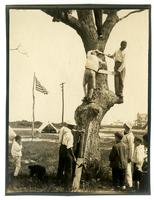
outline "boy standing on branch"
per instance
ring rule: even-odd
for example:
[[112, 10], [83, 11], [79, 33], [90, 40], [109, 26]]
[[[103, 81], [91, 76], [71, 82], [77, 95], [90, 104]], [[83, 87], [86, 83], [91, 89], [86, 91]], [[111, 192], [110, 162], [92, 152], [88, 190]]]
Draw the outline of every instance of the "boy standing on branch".
[[114, 67], [115, 75], [115, 93], [119, 99], [118, 101], [119, 103], [123, 103], [123, 89], [124, 85], [125, 71], [126, 70], [125, 67], [125, 55], [124, 50], [125, 50], [127, 46], [127, 42], [126, 41], [122, 41], [120, 45], [119, 51], [118, 49], [113, 55], [108, 54], [105, 56], [109, 56], [107, 57], [114, 59], [115, 63]]
[[92, 50], [88, 51], [87, 56], [85, 67], [85, 69], [83, 81], [83, 85], [85, 96], [83, 100], [83, 102], [90, 103], [92, 103], [92, 98], [93, 92], [96, 87], [96, 72], [100, 69], [99, 64], [106, 65], [106, 62], [102, 61], [98, 56], [99, 54], [103, 54], [103, 53], [96, 49], [97, 50]]

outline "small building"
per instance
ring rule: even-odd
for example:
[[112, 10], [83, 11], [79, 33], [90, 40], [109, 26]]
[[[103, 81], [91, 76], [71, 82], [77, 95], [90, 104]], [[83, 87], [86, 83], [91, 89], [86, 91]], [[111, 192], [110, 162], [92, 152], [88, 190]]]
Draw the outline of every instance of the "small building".
[[57, 133], [58, 131], [54, 125], [52, 123], [48, 122], [46, 122], [42, 123], [42, 124], [38, 129], [37, 131], [40, 133]]
[[135, 120], [135, 124], [136, 126], [141, 128], [145, 126], [147, 124], [148, 118], [147, 114], [145, 113], [137, 113], [137, 119]]

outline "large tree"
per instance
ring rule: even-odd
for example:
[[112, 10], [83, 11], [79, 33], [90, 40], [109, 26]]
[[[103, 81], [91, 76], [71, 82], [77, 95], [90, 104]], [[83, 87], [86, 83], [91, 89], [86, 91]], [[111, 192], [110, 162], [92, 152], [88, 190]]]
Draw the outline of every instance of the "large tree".
[[[120, 18], [118, 14], [121, 9], [117, 8], [111, 9], [89, 8], [72, 10], [67, 8], [45, 8], [41, 10], [51, 16], [51, 20], [54, 22], [61, 22], [69, 26], [75, 30], [80, 36], [83, 42], [84, 47], [86, 52], [93, 49], [98, 49], [103, 52], [109, 37], [112, 30], [119, 22], [132, 14], [142, 11], [144, 9], [135, 9], [129, 12], [124, 16]], [[80, 128], [86, 130], [82, 134], [82, 138], [80, 142], [80, 147], [78, 165], [80, 161], [83, 162], [83, 157], [87, 162], [92, 162], [99, 163], [101, 156], [99, 149], [100, 142], [99, 133], [98, 135], [101, 122], [104, 116], [114, 104], [118, 103], [118, 100], [114, 92], [109, 90], [107, 75], [98, 73], [96, 77], [96, 89], [93, 96], [95, 102], [91, 104], [82, 104], [78, 106], [75, 112], [75, 119], [76, 123]], [[82, 167], [76, 169], [76, 175], [74, 183], [74, 188], [78, 190], [79, 185]]]

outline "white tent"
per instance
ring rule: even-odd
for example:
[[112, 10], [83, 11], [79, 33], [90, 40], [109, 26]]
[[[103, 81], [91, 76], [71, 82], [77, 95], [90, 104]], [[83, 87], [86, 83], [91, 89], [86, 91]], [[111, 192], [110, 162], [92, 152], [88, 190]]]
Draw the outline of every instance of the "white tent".
[[13, 129], [9, 126], [9, 141], [12, 142], [16, 136], [16, 134]]
[[57, 133], [58, 131], [54, 125], [52, 123], [48, 122], [43, 122], [41, 126], [39, 127], [37, 131], [40, 133]]

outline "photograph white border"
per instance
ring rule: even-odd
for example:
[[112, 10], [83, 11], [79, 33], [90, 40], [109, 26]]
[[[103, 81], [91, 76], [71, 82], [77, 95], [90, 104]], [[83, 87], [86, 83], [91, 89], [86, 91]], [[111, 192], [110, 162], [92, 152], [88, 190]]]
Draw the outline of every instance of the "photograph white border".
[[[6, 0], [5, 2], [3, 1], [0, 2], [0, 17], [1, 21], [0, 42], [0, 116], [1, 122], [0, 126], [1, 128], [0, 149], [0, 161], [1, 165], [0, 170], [0, 199], [4, 200], [7, 199], [12, 199], [16, 200], [21, 199], [36, 199], [38, 200], [43, 198], [44, 199], [55, 199], [64, 198], [62, 199], [72, 198], [72, 196], [70, 197], [65, 196], [61, 197], [57, 196], [32, 196], [26, 195], [28, 196], [5, 196], [5, 149], [6, 121], [6, 36], [5, 5], [30, 4], [85, 4], [138, 4], [151, 4], [153, 7], [153, 2], [149, 0], [135, 0], [123, 1], [125, 0], [117, 1], [112, 0], [108, 1], [98, 0], [89, 0], [79, 1], [70, 0], [72, 1], [46, 0], [42, 1], [38, 0], [37, 1], [33, 0]], [[153, 160], [152, 156], [153, 152], [153, 143], [151, 142], [151, 195], [145, 196], [146, 195], [140, 196], [131, 196], [127, 195], [123, 196], [110, 196], [112, 195], [106, 196], [87, 196], [89, 197], [83, 196], [73, 196], [74, 199], [84, 198], [94, 199], [111, 198], [125, 198], [125, 199], [129, 198], [152, 199], [153, 197], [153, 189], [152, 189], [154, 185], [153, 178], [153, 168]], [[152, 91], [151, 120], [151, 141], [153, 141], [154, 141], [153, 135], [154, 125], [153, 117], [152, 112], [154, 110], [153, 101], [153, 93]], [[154, 73], [152, 69], [152, 77], [151, 79], [152, 81], [154, 76], [153, 77]], [[153, 92], [153, 80], [152, 82], [151, 86]], [[153, 20], [153, 12], [151, 12], [152, 18], [152, 22]], [[151, 57], [153, 57], [153, 50], [152, 53]], [[153, 32], [153, 25], [152, 27], [152, 34]], [[151, 64], [151, 69], [152, 67], [152, 62]], [[153, 33], [151, 36], [152, 37]]]

